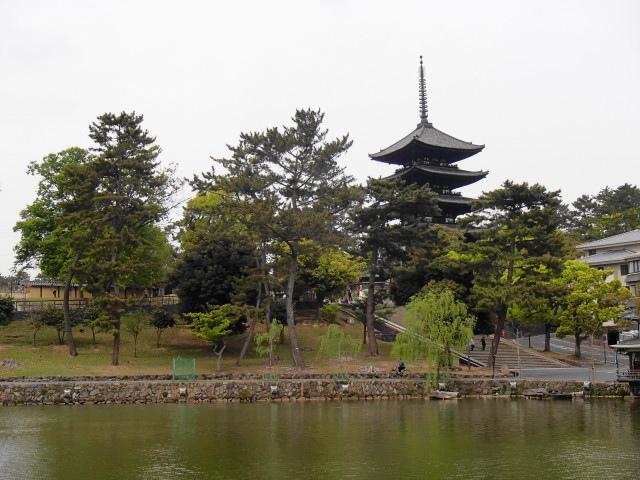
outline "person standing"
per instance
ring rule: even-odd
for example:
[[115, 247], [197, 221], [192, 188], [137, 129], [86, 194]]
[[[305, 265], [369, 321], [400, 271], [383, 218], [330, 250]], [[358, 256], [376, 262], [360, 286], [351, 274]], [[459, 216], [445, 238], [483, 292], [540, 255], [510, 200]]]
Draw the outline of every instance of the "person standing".
[[487, 342], [485, 336], [482, 336], [481, 339], [481, 345], [482, 351], [485, 351]]

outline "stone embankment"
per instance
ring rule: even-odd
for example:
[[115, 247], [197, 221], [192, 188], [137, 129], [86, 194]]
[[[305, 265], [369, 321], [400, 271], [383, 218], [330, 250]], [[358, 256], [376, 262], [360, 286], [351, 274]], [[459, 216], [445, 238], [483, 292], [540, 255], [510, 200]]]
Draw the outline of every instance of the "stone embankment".
[[[398, 378], [377, 378], [361, 375], [329, 379], [310, 375], [300, 378], [273, 377], [268, 379], [248, 375], [241, 378], [212, 376], [206, 379], [199, 378], [193, 381], [174, 381], [166, 377], [139, 377], [135, 379], [124, 377], [106, 379], [76, 377], [67, 379], [53, 378], [28, 379], [24, 378], [0, 382], [0, 405], [101, 404], [194, 403], [320, 400], [427, 398], [431, 387], [420, 377]], [[581, 382], [560, 382], [471, 379], [454, 379], [438, 386], [443, 390], [458, 391], [461, 396], [522, 396], [530, 389], [545, 389], [550, 392], [565, 393], [589, 397], [622, 397], [630, 394], [627, 386], [622, 384], [590, 384], [586, 386]]]

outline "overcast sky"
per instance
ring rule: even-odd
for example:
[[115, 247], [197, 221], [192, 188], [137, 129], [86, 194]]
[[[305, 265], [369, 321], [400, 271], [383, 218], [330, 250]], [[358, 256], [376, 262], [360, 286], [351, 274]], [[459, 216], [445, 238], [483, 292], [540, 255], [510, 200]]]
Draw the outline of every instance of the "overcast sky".
[[145, 115], [145, 124], [163, 149], [162, 161], [175, 162], [182, 177], [210, 168], [209, 155], [225, 156], [227, 144], [236, 142], [239, 133], [287, 123], [297, 107], [323, 108], [331, 134], [350, 133], [355, 143], [342, 162], [358, 180], [389, 174], [394, 168], [368, 159], [369, 155], [409, 134], [418, 122], [417, 74], [419, 54], [425, 57], [430, 119], [437, 128], [464, 140], [487, 145], [483, 152], [460, 163], [460, 168], [491, 171], [486, 179], [462, 191], [471, 196], [496, 187], [506, 179], [541, 183], [552, 189], [561, 189], [566, 201], [626, 182], [639, 184], [640, 88], [640, 2], [632, 0], [572, 1], [326, 1], [54, 1], [0, 1], [0, 274], [10, 271], [17, 236], [11, 231], [21, 209], [34, 198], [35, 179], [26, 175], [27, 163], [70, 146], [89, 146], [88, 124], [105, 111], [135, 110]]

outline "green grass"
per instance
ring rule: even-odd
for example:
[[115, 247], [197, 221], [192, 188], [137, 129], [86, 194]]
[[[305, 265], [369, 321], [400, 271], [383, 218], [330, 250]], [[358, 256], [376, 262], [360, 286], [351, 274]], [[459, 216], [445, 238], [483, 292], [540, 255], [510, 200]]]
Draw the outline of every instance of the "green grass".
[[[171, 374], [172, 357], [196, 358], [197, 373], [215, 373], [215, 358], [209, 345], [192, 334], [187, 326], [182, 325], [169, 329], [163, 333], [160, 349], [155, 346], [155, 330], [151, 328], [145, 329], [138, 339], [138, 356], [133, 358], [133, 339], [127, 332], [122, 332], [120, 366], [111, 366], [112, 335], [104, 333], [97, 334], [97, 343], [93, 346], [90, 329], [75, 329], [74, 334], [79, 352], [78, 357], [69, 357], [66, 345], [59, 345], [55, 330], [49, 327], [42, 328], [37, 334], [35, 347], [32, 346], [32, 330], [27, 320], [16, 320], [0, 328], [0, 360], [16, 360], [20, 365], [16, 368], [0, 367], [0, 377], [31, 376], [99, 376], [120, 375]], [[326, 332], [327, 324], [305, 321], [297, 327], [301, 347], [310, 372], [329, 372], [356, 371], [364, 365], [373, 365], [388, 372], [395, 363], [389, 356], [390, 343], [379, 342], [380, 356], [373, 359], [367, 355], [367, 345], [363, 347], [358, 357], [348, 361], [338, 361], [318, 357], [318, 337]], [[257, 357], [251, 347], [241, 367], [234, 365], [246, 334], [229, 337], [223, 358], [221, 372], [286, 372], [291, 370], [292, 363], [287, 338], [284, 344], [275, 347], [276, 366], [267, 368], [266, 359]], [[362, 327], [358, 325], [348, 325], [343, 327], [348, 334], [358, 339], [362, 339]]]

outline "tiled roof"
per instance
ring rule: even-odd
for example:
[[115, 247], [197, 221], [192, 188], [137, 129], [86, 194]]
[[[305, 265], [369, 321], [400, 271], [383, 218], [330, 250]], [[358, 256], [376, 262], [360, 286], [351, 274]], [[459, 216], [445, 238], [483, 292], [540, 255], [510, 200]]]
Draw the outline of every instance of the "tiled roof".
[[471, 198], [455, 195], [438, 195], [438, 203], [450, 204], [463, 205], [469, 205], [473, 199]]
[[420, 123], [415, 130], [397, 142], [377, 153], [370, 154], [371, 159], [381, 159], [387, 155], [397, 152], [410, 144], [414, 141], [421, 143], [427, 146], [460, 151], [477, 152], [481, 151], [485, 145], [478, 145], [460, 140], [445, 133], [435, 128], [429, 123]]
[[640, 256], [640, 253], [625, 249], [616, 250], [606, 251], [592, 255], [581, 258], [585, 261], [590, 265], [601, 264], [612, 264], [622, 262], [630, 258]]
[[575, 248], [582, 249], [591, 249], [599, 247], [604, 247], [613, 245], [617, 245], [633, 243], [640, 243], [640, 229], [636, 229], [623, 233], [597, 240], [580, 244]]

